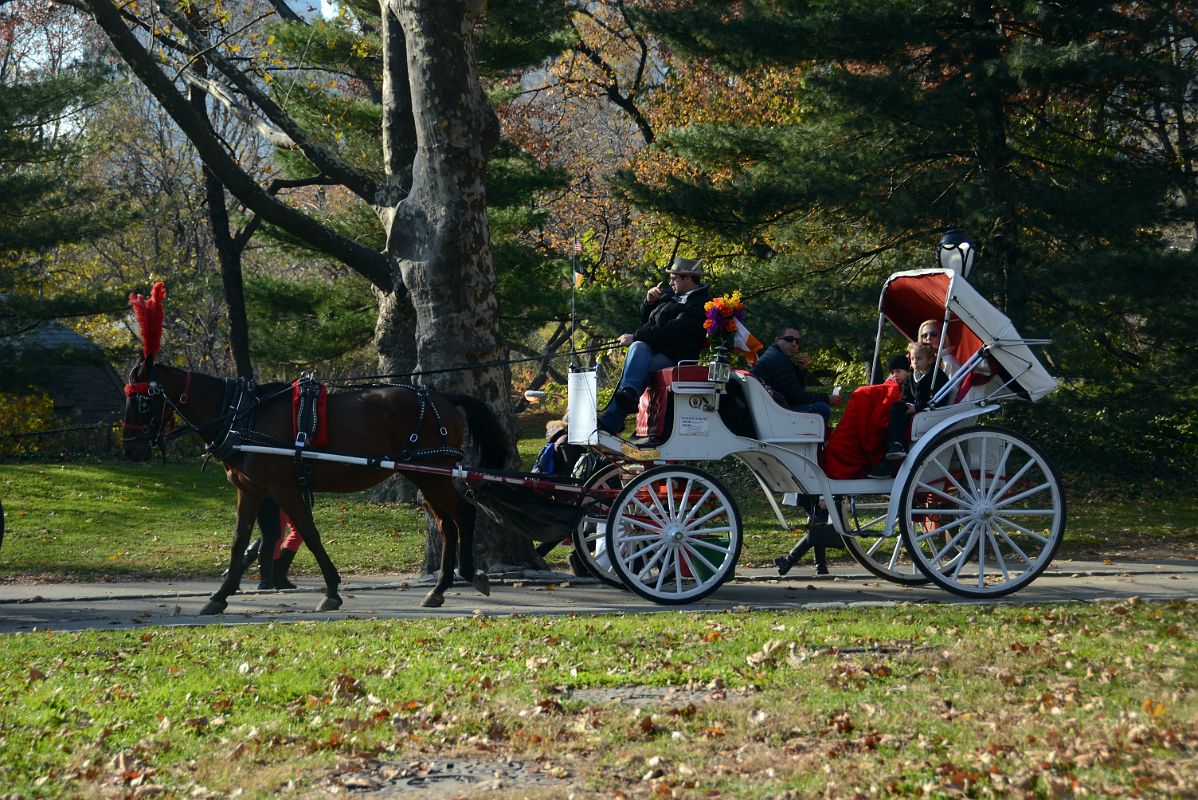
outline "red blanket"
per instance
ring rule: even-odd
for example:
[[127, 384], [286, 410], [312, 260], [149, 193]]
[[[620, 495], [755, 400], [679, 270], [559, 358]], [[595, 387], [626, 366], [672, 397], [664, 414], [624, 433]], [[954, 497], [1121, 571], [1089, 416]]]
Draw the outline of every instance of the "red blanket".
[[871, 468], [879, 463], [884, 455], [884, 438], [890, 419], [890, 409], [901, 397], [901, 386], [892, 380], [880, 384], [858, 388], [850, 395], [844, 414], [827, 440], [824, 450], [824, 470], [829, 478], [839, 480], [863, 478]]

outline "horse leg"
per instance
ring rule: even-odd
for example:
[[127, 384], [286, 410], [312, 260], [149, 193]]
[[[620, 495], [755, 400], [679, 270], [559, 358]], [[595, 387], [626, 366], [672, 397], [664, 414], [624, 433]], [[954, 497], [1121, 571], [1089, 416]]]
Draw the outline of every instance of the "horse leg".
[[439, 579], [433, 589], [427, 594], [421, 604], [424, 607], [441, 607], [444, 602], [444, 594], [452, 584], [457, 557], [458, 541], [458, 532], [457, 523], [450, 514], [453, 509], [452, 500], [455, 496], [451, 483], [447, 480], [443, 479], [436, 481], [427, 481], [420, 487], [425, 497], [427, 510], [434, 516], [440, 535], [442, 549]]
[[280, 505], [290, 518], [319, 565], [325, 583], [324, 598], [315, 610], [320, 611], [333, 611], [341, 607], [343, 601], [338, 592], [340, 581], [340, 575], [324, 547], [307, 504], [297, 492], [294, 497], [290, 497], [286, 503], [280, 498]]
[[264, 498], [256, 519], [262, 538], [259, 558], [261, 577], [258, 587], [259, 590], [267, 590], [276, 588], [273, 581], [273, 574], [274, 554], [281, 536], [281, 528], [278, 504], [270, 497]]
[[238, 591], [241, 578], [241, 560], [249, 541], [261, 502], [261, 497], [250, 494], [243, 489], [238, 488], [237, 523], [230, 554], [229, 570], [219, 589], [210, 598], [200, 612], [201, 615], [214, 615], [222, 613], [227, 607], [227, 598]]
[[458, 495], [457, 500], [457, 513], [456, 517], [459, 536], [459, 573], [463, 579], [471, 583], [474, 588], [485, 596], [490, 596], [490, 587], [488, 575], [483, 570], [476, 571], [474, 563], [474, 534], [477, 509]]

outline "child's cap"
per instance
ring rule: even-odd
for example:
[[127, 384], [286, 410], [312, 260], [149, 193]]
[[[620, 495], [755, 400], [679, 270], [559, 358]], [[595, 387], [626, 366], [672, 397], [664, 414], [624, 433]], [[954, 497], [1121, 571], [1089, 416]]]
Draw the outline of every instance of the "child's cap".
[[910, 371], [910, 363], [907, 356], [904, 354], [896, 354], [891, 356], [890, 356], [887, 362], [887, 370], [892, 371], [896, 369], [900, 369]]

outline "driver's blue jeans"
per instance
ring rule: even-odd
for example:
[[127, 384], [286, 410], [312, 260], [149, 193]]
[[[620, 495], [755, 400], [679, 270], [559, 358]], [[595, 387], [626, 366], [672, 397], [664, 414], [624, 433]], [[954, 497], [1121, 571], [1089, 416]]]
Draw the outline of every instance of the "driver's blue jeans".
[[[632, 387], [638, 395], [643, 392], [652, 373], [676, 365], [675, 361], [664, 355], [654, 352], [646, 343], [638, 341], [629, 346], [623, 370], [617, 390], [627, 387]], [[599, 417], [600, 422], [610, 431], [620, 432], [624, 425], [626, 415], [613, 400]]]

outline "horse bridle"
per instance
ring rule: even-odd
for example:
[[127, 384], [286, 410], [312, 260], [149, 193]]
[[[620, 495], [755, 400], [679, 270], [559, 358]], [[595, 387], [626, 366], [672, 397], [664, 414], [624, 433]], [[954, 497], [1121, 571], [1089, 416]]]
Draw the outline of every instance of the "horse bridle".
[[[147, 441], [151, 448], [156, 447], [162, 448], [176, 432], [175, 414], [180, 412], [178, 406], [186, 405], [189, 399], [192, 376], [191, 371], [187, 371], [185, 387], [177, 403], [172, 402], [152, 375], [153, 367], [151, 367], [148, 381], [125, 384], [125, 395], [136, 403], [137, 412], [149, 419], [144, 423], [131, 423], [126, 421], [121, 425], [125, 442]], [[152, 408], [156, 397], [161, 401], [161, 412], [156, 414]]]

